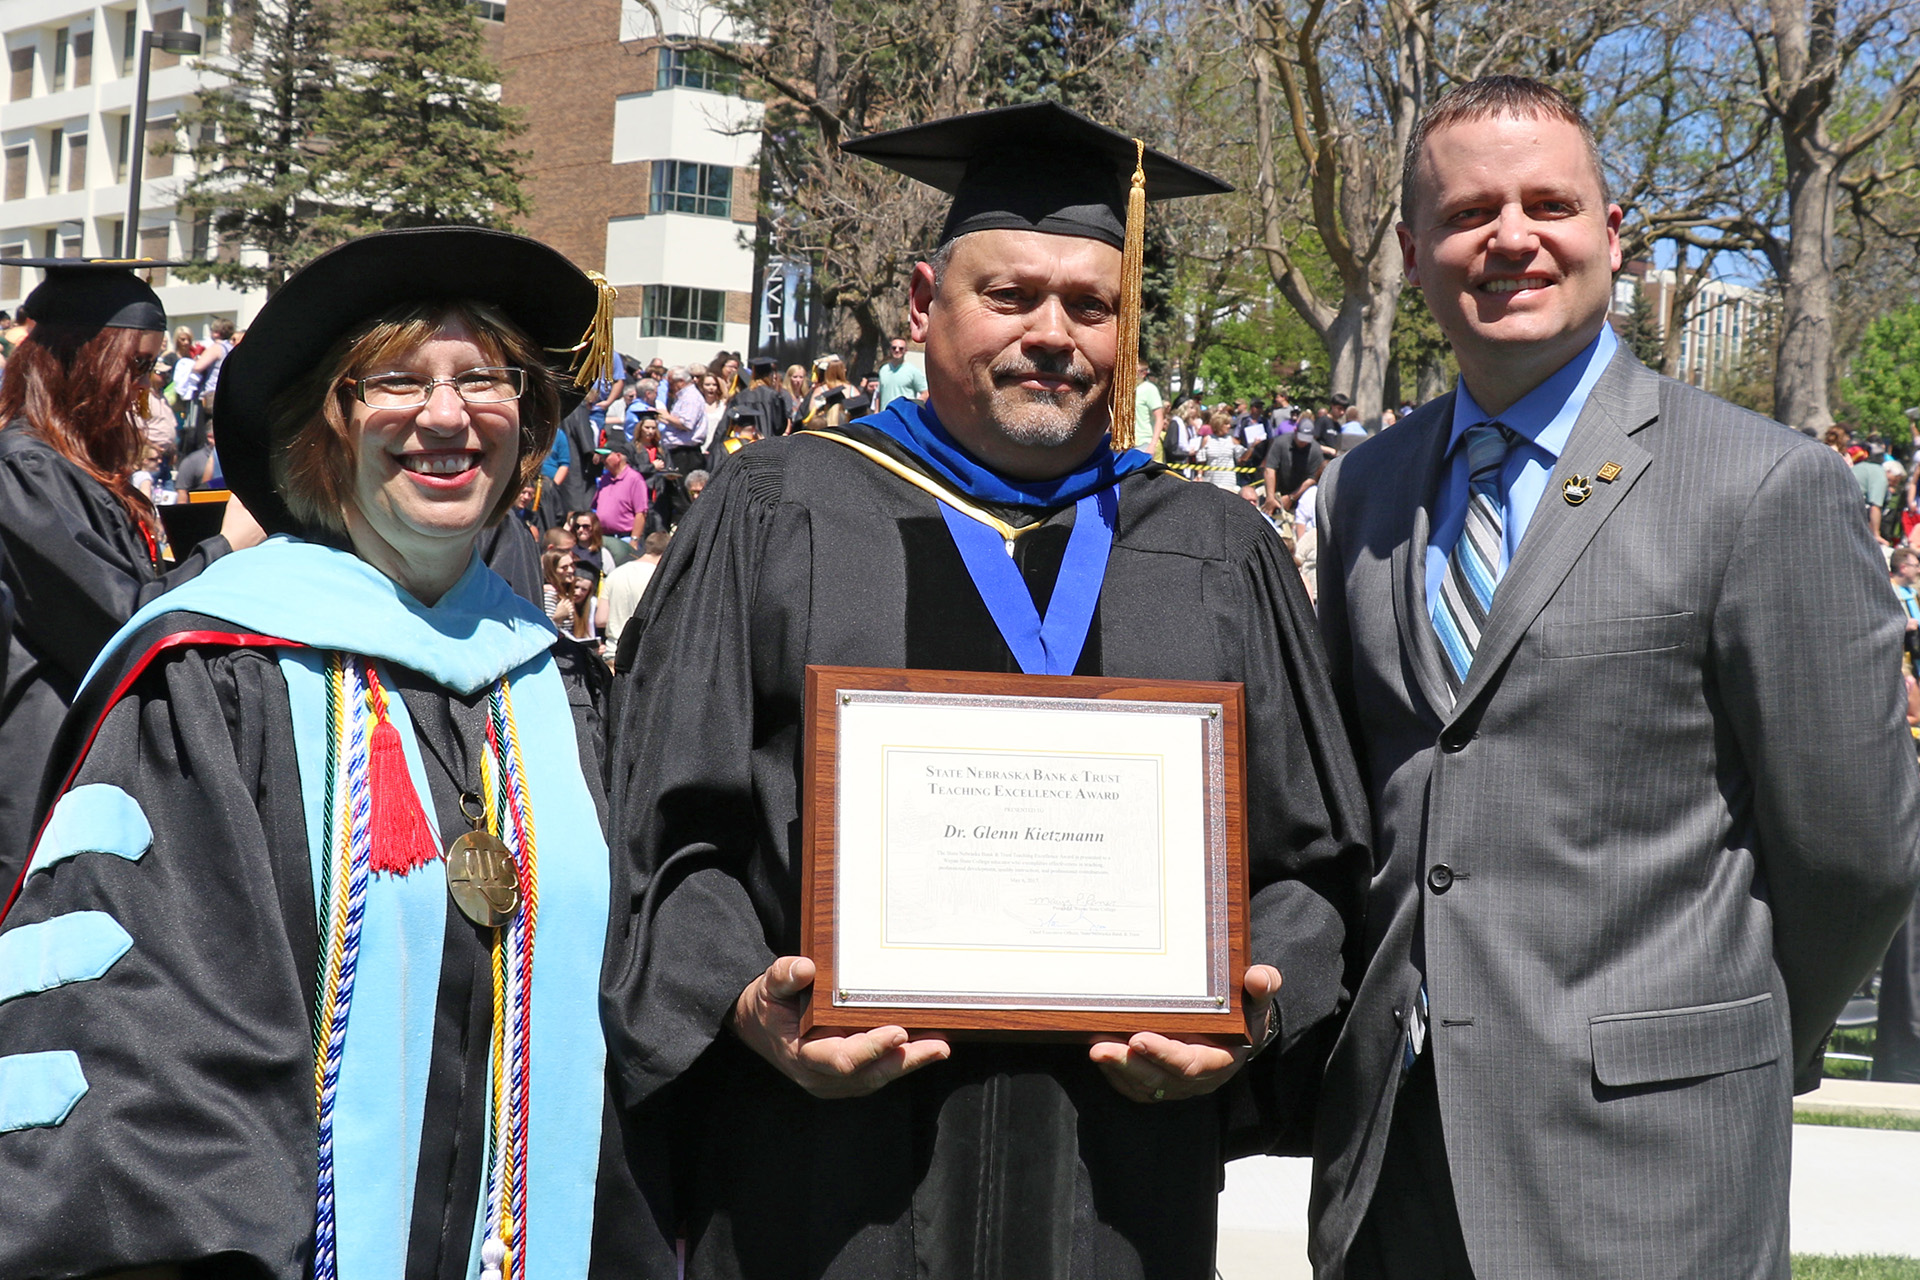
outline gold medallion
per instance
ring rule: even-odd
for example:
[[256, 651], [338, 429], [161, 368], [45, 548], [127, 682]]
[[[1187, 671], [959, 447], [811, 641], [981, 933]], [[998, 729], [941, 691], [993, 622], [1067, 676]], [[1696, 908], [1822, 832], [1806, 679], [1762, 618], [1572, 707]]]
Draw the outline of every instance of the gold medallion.
[[1600, 467], [1596, 473], [1597, 478], [1602, 482], [1611, 483], [1617, 479], [1622, 473], [1623, 469], [1617, 462], [1607, 461]]
[[1590, 481], [1583, 475], [1571, 475], [1563, 482], [1563, 496], [1568, 505], [1577, 506], [1587, 500], [1592, 490]]
[[469, 920], [483, 927], [496, 928], [508, 924], [519, 907], [518, 868], [511, 851], [497, 836], [477, 829], [460, 836], [449, 848], [446, 857], [446, 872], [449, 891], [457, 907]]

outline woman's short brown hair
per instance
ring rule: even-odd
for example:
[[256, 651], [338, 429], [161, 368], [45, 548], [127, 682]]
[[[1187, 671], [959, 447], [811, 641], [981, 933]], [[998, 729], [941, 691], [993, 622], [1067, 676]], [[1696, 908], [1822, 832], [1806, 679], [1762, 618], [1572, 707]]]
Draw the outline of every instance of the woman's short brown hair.
[[355, 458], [348, 430], [353, 396], [346, 380], [390, 370], [392, 363], [446, 329], [463, 328], [490, 360], [526, 370], [528, 387], [519, 400], [520, 436], [518, 482], [506, 486], [486, 520], [491, 525], [509, 510], [521, 487], [537, 476], [560, 421], [560, 377], [546, 362], [546, 354], [497, 308], [476, 300], [414, 302], [391, 309], [355, 327], [334, 343], [315, 368], [274, 398], [269, 413], [269, 450], [272, 479], [292, 515], [304, 525], [337, 533], [345, 531], [344, 510], [352, 495]]

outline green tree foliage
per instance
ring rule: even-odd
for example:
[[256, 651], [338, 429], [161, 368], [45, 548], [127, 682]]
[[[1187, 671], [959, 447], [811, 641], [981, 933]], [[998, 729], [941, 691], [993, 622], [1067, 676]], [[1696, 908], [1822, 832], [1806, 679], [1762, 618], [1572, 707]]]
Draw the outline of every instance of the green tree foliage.
[[1213, 326], [1209, 343], [1198, 353], [1197, 366], [1201, 394], [1208, 403], [1257, 398], [1267, 401], [1275, 390], [1285, 391], [1295, 402], [1327, 391], [1327, 367], [1317, 335], [1288, 306], [1270, 304], [1243, 318], [1229, 318]]
[[1903, 448], [1912, 438], [1912, 423], [1905, 415], [1906, 410], [1920, 405], [1920, 303], [1915, 303], [1872, 322], [1867, 328], [1842, 389], [1855, 419], [1855, 426], [1884, 436], [1891, 442]]
[[494, 89], [501, 74], [488, 57], [478, 18], [466, 0], [337, 0], [342, 54], [335, 80], [323, 96], [320, 128], [330, 142], [320, 194], [327, 208], [325, 227], [340, 233], [451, 223], [509, 228], [529, 207], [521, 185], [521, 157], [509, 143], [526, 128], [518, 111], [502, 106]]
[[318, 130], [323, 103], [334, 76], [333, 31], [329, 5], [311, 0], [249, 0], [234, 13], [232, 55], [199, 66], [223, 74], [227, 83], [205, 91], [180, 116], [195, 174], [178, 193], [182, 212], [209, 224], [221, 247], [214, 260], [178, 269], [184, 277], [275, 290], [295, 267], [328, 245], [327, 233], [315, 225], [312, 192], [327, 155]]
[[1637, 358], [1650, 368], [1659, 369], [1663, 358], [1663, 337], [1658, 318], [1645, 290], [1637, 287], [1634, 292], [1632, 306], [1626, 323], [1619, 336]]
[[1419, 290], [1412, 285], [1404, 285], [1393, 328], [1393, 363], [1389, 370], [1387, 402], [1391, 408], [1404, 402], [1417, 406], [1441, 394], [1450, 387], [1458, 372], [1451, 348]]
[[1127, 81], [1142, 70], [1138, 47], [1127, 39], [1132, 26], [1130, 7], [1107, 0], [1036, 0], [1013, 7], [1005, 42], [988, 53], [983, 70], [985, 107], [1011, 105], [1049, 99], [1102, 121], [1121, 118]]

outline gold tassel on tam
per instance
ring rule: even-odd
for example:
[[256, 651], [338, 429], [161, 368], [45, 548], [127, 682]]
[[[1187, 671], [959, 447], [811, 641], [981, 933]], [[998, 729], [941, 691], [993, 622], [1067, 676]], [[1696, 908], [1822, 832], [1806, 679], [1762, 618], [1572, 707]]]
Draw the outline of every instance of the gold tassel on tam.
[[569, 350], [580, 356], [573, 384], [581, 388], [591, 387], [594, 383], [610, 376], [613, 363], [611, 326], [617, 291], [599, 272], [587, 271], [586, 275], [599, 292], [595, 313], [588, 329], [579, 343]]
[[1111, 390], [1111, 447], [1117, 454], [1132, 447], [1134, 440], [1134, 413], [1137, 388], [1144, 264], [1144, 229], [1146, 206], [1143, 141], [1136, 139], [1137, 159], [1128, 196], [1123, 253], [1121, 289], [1116, 339], [1117, 347]]

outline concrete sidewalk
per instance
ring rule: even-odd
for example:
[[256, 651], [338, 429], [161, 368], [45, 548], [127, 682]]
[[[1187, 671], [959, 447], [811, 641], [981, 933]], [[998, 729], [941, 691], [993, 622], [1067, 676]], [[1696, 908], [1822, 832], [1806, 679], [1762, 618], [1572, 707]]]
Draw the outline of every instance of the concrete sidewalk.
[[[1793, 1180], [1790, 1208], [1792, 1249], [1799, 1254], [1890, 1254], [1920, 1257], [1920, 1133], [1799, 1125], [1794, 1129]], [[1311, 1280], [1305, 1254], [1309, 1164], [1305, 1159], [1258, 1158], [1232, 1162], [1220, 1201], [1217, 1273], [1224, 1280]]]

